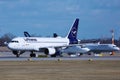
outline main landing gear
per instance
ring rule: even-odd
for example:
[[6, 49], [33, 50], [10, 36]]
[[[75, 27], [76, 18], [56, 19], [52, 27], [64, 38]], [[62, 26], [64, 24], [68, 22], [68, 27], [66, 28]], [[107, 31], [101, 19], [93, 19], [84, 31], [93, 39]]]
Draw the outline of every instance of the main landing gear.
[[36, 54], [32, 51], [31, 50], [30, 57], [36, 57]]

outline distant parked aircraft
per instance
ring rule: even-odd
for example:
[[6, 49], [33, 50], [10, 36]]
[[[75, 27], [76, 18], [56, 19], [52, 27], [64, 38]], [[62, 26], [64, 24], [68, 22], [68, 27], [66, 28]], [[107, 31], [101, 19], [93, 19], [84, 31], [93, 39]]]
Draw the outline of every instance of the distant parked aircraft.
[[[87, 44], [82, 44], [83, 46], [89, 49], [88, 55], [89, 54], [92, 52], [98, 54], [100, 54], [102, 52], [106, 52], [119, 51], [120, 50], [119, 47], [115, 46], [117, 45], [111, 44], [107, 44], [93, 43], [85, 43]], [[82, 55], [82, 54], [81, 53], [81, 55]]]

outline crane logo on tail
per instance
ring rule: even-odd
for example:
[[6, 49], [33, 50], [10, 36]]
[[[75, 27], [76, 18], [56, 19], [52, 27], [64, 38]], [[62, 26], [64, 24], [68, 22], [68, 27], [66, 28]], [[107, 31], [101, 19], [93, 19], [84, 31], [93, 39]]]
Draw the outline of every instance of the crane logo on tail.
[[71, 31], [72, 36], [75, 37], [76, 37], [77, 32], [76, 28], [72, 28], [74, 29]]

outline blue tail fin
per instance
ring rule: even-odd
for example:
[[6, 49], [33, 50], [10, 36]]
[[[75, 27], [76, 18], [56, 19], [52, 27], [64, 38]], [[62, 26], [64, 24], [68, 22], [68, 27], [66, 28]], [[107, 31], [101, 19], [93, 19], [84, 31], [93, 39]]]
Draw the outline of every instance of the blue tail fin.
[[70, 43], [68, 44], [77, 44], [78, 42], [77, 37], [78, 27], [79, 23], [79, 19], [77, 18], [74, 23], [69, 33], [68, 32], [67, 38], [69, 39]]
[[28, 32], [24, 31], [24, 36], [27, 37], [31, 37], [31, 36]]

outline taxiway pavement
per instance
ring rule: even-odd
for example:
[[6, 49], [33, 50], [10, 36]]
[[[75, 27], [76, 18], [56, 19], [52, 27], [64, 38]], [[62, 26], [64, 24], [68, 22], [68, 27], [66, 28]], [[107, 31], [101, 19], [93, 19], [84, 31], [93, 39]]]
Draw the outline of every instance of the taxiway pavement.
[[92, 55], [92, 56], [90, 55], [86, 55], [78, 57], [68, 57], [70, 56], [64, 57], [59, 57], [53, 58], [49, 57], [41, 58], [36, 57], [38, 58], [30, 58], [28, 54], [28, 53], [21, 55], [22, 56], [18, 58], [14, 57], [16, 56], [14, 55], [10, 52], [0, 52], [0, 61], [25, 61], [30, 60], [34, 61], [47, 60], [120, 60], [120, 56], [117, 55], [116, 57], [116, 55], [110, 56], [111, 55], [107, 56], [96, 56]]

